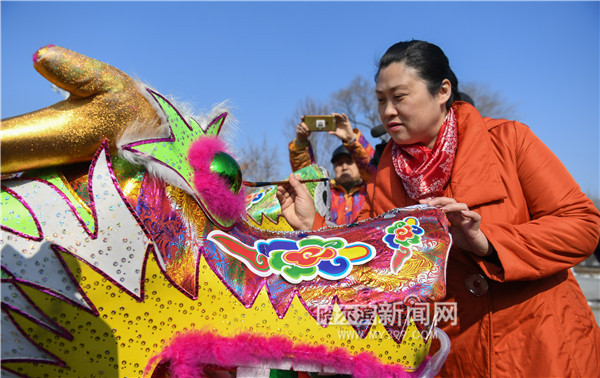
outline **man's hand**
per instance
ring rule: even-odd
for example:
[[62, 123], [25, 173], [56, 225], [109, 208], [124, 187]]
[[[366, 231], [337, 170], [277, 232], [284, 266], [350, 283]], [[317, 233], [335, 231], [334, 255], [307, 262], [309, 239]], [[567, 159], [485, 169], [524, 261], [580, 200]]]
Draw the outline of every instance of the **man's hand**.
[[352, 141], [356, 136], [353, 129], [351, 124], [346, 114], [332, 113], [332, 114], [336, 119], [336, 131], [330, 131], [328, 134], [335, 135], [345, 143]]
[[303, 120], [297, 125], [296, 130], [296, 137], [295, 139], [298, 144], [304, 144], [308, 143], [308, 139], [311, 134], [309, 130], [307, 125], [305, 124]]
[[33, 112], [3, 120], [0, 135], [2, 141], [1, 158], [1, 170], [2, 174], [49, 166], [66, 164], [91, 160], [104, 139], [107, 138], [112, 152], [116, 151], [116, 142], [122, 131], [131, 124], [138, 123], [143, 130], [154, 131], [160, 124], [156, 111], [144, 96], [139, 92], [133, 79], [121, 71], [109, 65], [61, 47], [51, 45], [38, 50], [34, 55], [34, 68], [49, 81], [70, 93], [69, 98], [46, 108]]

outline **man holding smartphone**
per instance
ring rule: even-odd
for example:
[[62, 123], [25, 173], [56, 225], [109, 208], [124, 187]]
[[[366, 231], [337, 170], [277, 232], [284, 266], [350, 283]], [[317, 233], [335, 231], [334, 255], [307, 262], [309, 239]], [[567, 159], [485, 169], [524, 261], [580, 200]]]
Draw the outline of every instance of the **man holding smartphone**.
[[[331, 113], [335, 118], [336, 129], [328, 133], [336, 136], [342, 141], [341, 145], [334, 150], [331, 160], [334, 167], [335, 178], [331, 180], [331, 220], [339, 225], [347, 224], [355, 222], [365, 199], [366, 183], [372, 174], [376, 172], [376, 167], [370, 164], [375, 151], [358, 129], [353, 129], [346, 114]], [[315, 163], [312, 148], [308, 139], [311, 133], [303, 118], [296, 128], [296, 138], [289, 145], [290, 162], [293, 172]]]

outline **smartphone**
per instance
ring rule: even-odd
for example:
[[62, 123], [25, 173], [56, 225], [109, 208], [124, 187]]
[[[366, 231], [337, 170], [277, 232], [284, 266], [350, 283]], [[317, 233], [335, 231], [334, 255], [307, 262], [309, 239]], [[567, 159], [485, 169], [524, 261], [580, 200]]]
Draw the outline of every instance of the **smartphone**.
[[310, 131], [336, 131], [336, 121], [335, 116], [331, 115], [304, 115], [304, 122], [307, 126]]

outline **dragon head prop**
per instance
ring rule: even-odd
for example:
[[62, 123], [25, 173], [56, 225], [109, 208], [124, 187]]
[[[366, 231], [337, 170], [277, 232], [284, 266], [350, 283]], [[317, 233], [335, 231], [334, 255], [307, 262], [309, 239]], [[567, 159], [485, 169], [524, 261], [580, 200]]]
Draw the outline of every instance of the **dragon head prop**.
[[[210, 375], [212, 371], [237, 369], [239, 374], [268, 375], [270, 369], [349, 374], [357, 376], [434, 376], [449, 351], [445, 336], [434, 327], [438, 313], [450, 318], [456, 309], [444, 303], [446, 258], [451, 244], [446, 217], [436, 209], [421, 207], [394, 210], [376, 218], [350, 225], [296, 233], [277, 215], [257, 217], [244, 216], [253, 205], [245, 200], [240, 170], [218, 134], [231, 116], [219, 107], [203, 118], [185, 116], [172, 101], [108, 65], [56, 46], [49, 46], [35, 53], [34, 66], [48, 79], [72, 94], [67, 100], [47, 108], [2, 122], [2, 166], [3, 180], [0, 201], [2, 208], [2, 371], [23, 376], [153, 376]], [[443, 343], [435, 357], [426, 357], [435, 334]], [[87, 168], [84, 174], [77, 173], [82, 164]]]

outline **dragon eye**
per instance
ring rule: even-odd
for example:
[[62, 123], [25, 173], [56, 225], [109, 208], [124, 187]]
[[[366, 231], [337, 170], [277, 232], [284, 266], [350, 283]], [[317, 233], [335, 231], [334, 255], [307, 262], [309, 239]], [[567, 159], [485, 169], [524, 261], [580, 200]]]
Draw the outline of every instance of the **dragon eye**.
[[222, 152], [217, 152], [214, 156], [210, 164], [210, 171], [217, 174], [225, 179], [229, 184], [231, 190], [234, 194], [238, 194], [241, 188], [242, 182], [242, 173], [240, 167], [233, 157], [226, 153]]

